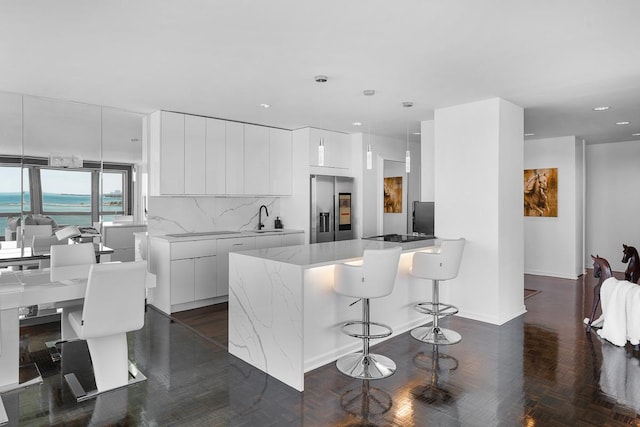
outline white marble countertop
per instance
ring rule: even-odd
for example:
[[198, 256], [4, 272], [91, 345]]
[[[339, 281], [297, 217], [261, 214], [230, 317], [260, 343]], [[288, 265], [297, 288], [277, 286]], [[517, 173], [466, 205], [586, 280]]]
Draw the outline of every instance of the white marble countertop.
[[308, 268], [334, 264], [362, 258], [365, 249], [378, 249], [401, 246], [404, 252], [411, 252], [435, 246], [437, 240], [433, 239], [403, 243], [355, 239], [349, 240], [313, 244], [282, 247], [259, 249], [237, 252], [243, 255], [296, 265]]
[[[177, 234], [185, 234], [179, 237], [168, 235], [164, 235], [148, 236], [151, 238], [156, 238], [172, 242], [195, 241], [204, 240], [249, 237], [256, 237], [268, 235], [277, 235], [303, 233], [303, 230], [289, 229], [264, 229], [260, 230], [249, 230], [229, 231], [229, 233], [219, 234], [203, 234], [208, 232], [199, 233], [195, 231], [193, 235], [186, 236], [190, 233], [174, 233]], [[208, 233], [222, 233], [222, 231], [211, 231]]]

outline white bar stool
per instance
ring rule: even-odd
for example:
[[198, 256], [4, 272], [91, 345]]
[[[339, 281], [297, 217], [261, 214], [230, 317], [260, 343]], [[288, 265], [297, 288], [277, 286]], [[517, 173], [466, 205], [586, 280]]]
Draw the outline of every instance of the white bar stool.
[[417, 340], [435, 345], [442, 344], [446, 345], [458, 343], [461, 339], [461, 335], [455, 331], [439, 327], [440, 318], [453, 315], [458, 312], [458, 308], [452, 305], [439, 302], [439, 281], [444, 280], [449, 280], [457, 277], [464, 248], [465, 242], [464, 238], [450, 240], [440, 240], [440, 245], [436, 251], [420, 251], [414, 253], [412, 262], [411, 275], [418, 278], [432, 280], [432, 295], [433, 301], [420, 303], [413, 307], [418, 311], [433, 317], [432, 325], [419, 327], [412, 330], [411, 335]]
[[[364, 251], [362, 263], [358, 265], [354, 263], [336, 264], [334, 272], [334, 291], [342, 295], [362, 299], [362, 320], [347, 321], [342, 328], [342, 333], [363, 340], [363, 351], [346, 355], [338, 359], [336, 363], [337, 369], [344, 374], [354, 378], [367, 379], [380, 379], [392, 375], [396, 369], [395, 363], [386, 356], [369, 353], [369, 340], [389, 337], [392, 333], [392, 329], [386, 325], [370, 321], [370, 298], [384, 297], [392, 292], [395, 282], [401, 250], [400, 246], [384, 249], [370, 249]], [[371, 334], [371, 324], [387, 330], [383, 333], [377, 334]], [[355, 332], [348, 329], [354, 325], [361, 325], [361, 332]]]

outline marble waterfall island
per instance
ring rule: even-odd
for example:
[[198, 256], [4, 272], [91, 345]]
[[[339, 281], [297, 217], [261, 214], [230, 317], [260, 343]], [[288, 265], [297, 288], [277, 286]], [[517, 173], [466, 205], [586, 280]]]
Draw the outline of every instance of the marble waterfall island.
[[[336, 294], [333, 290], [333, 272], [334, 264], [361, 259], [365, 249], [385, 248], [399, 245], [403, 248], [393, 293], [388, 296], [371, 301], [371, 320], [392, 326], [395, 336], [427, 322], [425, 316], [415, 311], [412, 305], [431, 299], [431, 284], [411, 277], [409, 273], [413, 252], [434, 246], [434, 239], [405, 243], [394, 243], [365, 240], [348, 240], [316, 244], [263, 249], [229, 253], [229, 352], [299, 391], [304, 391], [304, 373], [336, 360], [340, 356], [361, 349], [361, 341], [342, 334], [340, 328], [344, 321], [362, 318], [361, 304], [350, 305], [355, 299]], [[372, 346], [381, 341], [373, 339]]]

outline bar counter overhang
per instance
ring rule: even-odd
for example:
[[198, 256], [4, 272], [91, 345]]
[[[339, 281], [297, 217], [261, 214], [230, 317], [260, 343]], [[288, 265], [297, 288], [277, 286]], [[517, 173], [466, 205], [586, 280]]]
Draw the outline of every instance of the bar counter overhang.
[[[333, 289], [334, 264], [361, 259], [365, 249], [374, 249], [400, 245], [403, 249], [393, 292], [388, 296], [371, 301], [372, 320], [392, 326], [394, 337], [428, 321], [425, 317], [412, 308], [416, 303], [428, 300], [431, 296], [431, 285], [410, 276], [412, 254], [418, 250], [424, 250], [435, 245], [435, 240], [430, 239], [402, 243], [368, 240], [350, 240], [307, 245], [263, 249], [231, 253], [229, 260], [229, 352], [299, 391], [304, 391], [304, 373], [336, 360], [341, 355], [361, 350], [361, 342], [341, 333], [340, 328], [345, 321], [361, 318], [361, 303], [349, 305], [357, 300], [336, 294]], [[372, 346], [382, 341], [374, 339]]]

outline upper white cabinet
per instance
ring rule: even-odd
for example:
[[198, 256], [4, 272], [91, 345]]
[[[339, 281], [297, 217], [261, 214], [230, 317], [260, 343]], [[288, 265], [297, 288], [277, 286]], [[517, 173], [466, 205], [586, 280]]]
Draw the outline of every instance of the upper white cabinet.
[[268, 163], [270, 149], [269, 144], [269, 128], [255, 125], [245, 124], [244, 155], [244, 193], [258, 195], [269, 194], [269, 161]]
[[0, 152], [4, 155], [15, 155], [20, 156], [22, 153], [22, 96], [0, 92]]
[[206, 182], [205, 178], [206, 166], [206, 118], [198, 116], [185, 115], [184, 124], [184, 171], [185, 175], [184, 192], [186, 194], [201, 195], [205, 194], [205, 190]]
[[269, 133], [269, 188], [268, 193], [274, 195], [292, 195], [292, 132], [280, 129], [270, 128]]
[[175, 195], [185, 194], [185, 118], [183, 114], [174, 113], [162, 111], [160, 119], [160, 167], [159, 174], [160, 194]]
[[292, 194], [292, 132], [286, 130], [209, 118], [162, 111], [151, 114], [149, 118], [149, 186], [151, 195], [214, 195], [284, 196]]
[[206, 153], [205, 162], [206, 166], [205, 177], [205, 186], [206, 194], [213, 195], [226, 193], [226, 122], [222, 120], [206, 118], [206, 145], [205, 149]]
[[244, 124], [235, 122], [227, 122], [226, 125], [226, 189], [226, 194], [244, 194]]
[[351, 153], [350, 136], [347, 134], [319, 129], [311, 128], [309, 136], [309, 164], [312, 166], [322, 166], [319, 164], [318, 147], [322, 138], [324, 145], [324, 167], [340, 168], [345, 169], [349, 169], [351, 164]]

